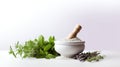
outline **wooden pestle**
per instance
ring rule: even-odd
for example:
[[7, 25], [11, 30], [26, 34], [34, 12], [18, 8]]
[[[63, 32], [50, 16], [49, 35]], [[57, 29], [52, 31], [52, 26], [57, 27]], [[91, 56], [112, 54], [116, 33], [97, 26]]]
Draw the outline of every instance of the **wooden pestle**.
[[82, 28], [79, 24], [77, 25], [76, 25], [72, 32], [68, 35], [66, 39], [70, 39], [75, 38]]

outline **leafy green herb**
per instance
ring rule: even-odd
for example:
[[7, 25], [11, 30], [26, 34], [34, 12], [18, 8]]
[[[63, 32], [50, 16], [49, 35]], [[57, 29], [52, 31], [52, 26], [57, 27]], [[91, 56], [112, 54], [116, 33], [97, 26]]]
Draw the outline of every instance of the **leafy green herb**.
[[15, 49], [14, 51], [10, 45], [10, 49], [9, 54], [13, 54], [15, 58], [16, 56], [17, 58], [17, 54], [18, 55], [23, 58], [29, 57], [42, 58], [48, 58], [46, 59], [54, 58], [60, 55], [55, 51], [54, 44], [54, 40], [55, 40], [54, 36], [50, 36], [48, 40], [48, 41], [44, 39], [44, 37], [45, 36], [41, 35], [36, 39], [27, 41], [23, 44], [20, 44], [18, 41], [15, 45]]
[[16, 59], [16, 55], [13, 50], [11, 46], [10, 45], [10, 49], [9, 54], [13, 54], [13, 55]]
[[76, 55], [71, 58], [77, 59], [81, 61], [86, 61], [90, 62], [94, 61], [98, 61], [105, 58], [103, 57], [105, 56], [100, 55], [100, 52], [96, 51], [92, 52], [89, 52], [76, 54]]

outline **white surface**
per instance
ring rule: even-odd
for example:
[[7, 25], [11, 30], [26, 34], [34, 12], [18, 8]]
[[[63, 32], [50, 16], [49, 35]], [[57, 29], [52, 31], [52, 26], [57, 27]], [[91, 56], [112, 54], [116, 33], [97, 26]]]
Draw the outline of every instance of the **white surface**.
[[76, 24], [81, 24], [83, 27], [80, 34], [77, 36], [82, 39], [86, 41], [86, 49], [92, 49], [108, 50], [106, 49], [115, 50], [119, 50], [120, 52], [120, 41], [119, 43], [120, 37], [120, 12], [120, 0], [0, 0], [0, 50], [1, 50], [9, 49], [9, 46], [17, 42], [18, 41], [23, 42], [30, 39], [33, 39], [42, 34], [47, 38], [48, 36], [53, 35], [55, 36], [57, 40], [64, 38], [70, 33]]
[[70, 59], [66, 58], [62, 58], [58, 57], [57, 59], [45, 60], [47, 59], [42, 59], [28, 58], [27, 59], [15, 58], [11, 55], [8, 54], [8, 51], [0, 51], [0, 67], [42, 67], [40, 66], [45, 67], [67, 67], [65, 66], [74, 67], [120, 67], [120, 53], [117, 52], [103, 51], [102, 52], [103, 55], [106, 55], [105, 59], [102, 60], [98, 62], [92, 62], [94, 63], [88, 62], [80, 62], [77, 60]]

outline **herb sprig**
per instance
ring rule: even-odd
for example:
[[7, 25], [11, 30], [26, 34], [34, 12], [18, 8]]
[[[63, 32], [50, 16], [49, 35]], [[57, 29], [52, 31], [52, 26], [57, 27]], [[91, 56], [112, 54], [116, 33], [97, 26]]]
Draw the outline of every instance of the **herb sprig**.
[[36, 39], [27, 41], [23, 44], [20, 44], [18, 41], [15, 45], [15, 49], [13, 51], [13, 49], [10, 45], [10, 49], [9, 54], [11, 54], [15, 57], [17, 57], [17, 55], [18, 55], [23, 58], [30, 57], [40, 58], [44, 58], [48, 59], [57, 57], [58, 56], [60, 55], [55, 51], [54, 45], [55, 37], [54, 36], [50, 36], [48, 40], [49, 41], [45, 40], [43, 35], [41, 35]]
[[104, 56], [100, 55], [100, 52], [99, 51], [96, 51], [92, 52], [80, 53], [73, 56], [72, 58], [77, 59], [81, 61], [86, 61], [91, 62], [96, 61], [96, 62], [102, 59], [104, 59]]

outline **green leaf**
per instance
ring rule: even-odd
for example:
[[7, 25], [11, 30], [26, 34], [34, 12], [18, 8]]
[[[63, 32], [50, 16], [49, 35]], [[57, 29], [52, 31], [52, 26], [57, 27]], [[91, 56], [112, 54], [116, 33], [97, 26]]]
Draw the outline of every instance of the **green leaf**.
[[51, 47], [52, 49], [52, 46], [53, 45], [49, 44], [44, 47], [44, 51], [48, 51]]
[[15, 46], [15, 48], [18, 48], [19, 46], [19, 41], [18, 41]]
[[52, 43], [54, 42], [55, 38], [54, 36], [50, 36], [49, 38], [49, 42]]
[[44, 51], [41, 49], [40, 48], [40, 53], [41, 55], [45, 55]]
[[13, 50], [11, 46], [10, 45], [10, 49], [9, 54], [13, 54], [13, 55], [16, 59], [16, 55]]
[[29, 55], [25, 54], [23, 54], [25, 55], [21, 58], [25, 58]]
[[53, 58], [55, 58], [55, 56], [51, 54], [49, 54], [45, 57], [48, 59]]
[[33, 40], [36, 42], [39, 40], [35, 39]]
[[23, 50], [23, 46], [22, 45], [18, 45], [17, 53], [15, 54], [20, 54], [18, 55], [22, 56]]
[[44, 39], [43, 35], [40, 35], [38, 39], [40, 45], [43, 45], [44, 43]]

